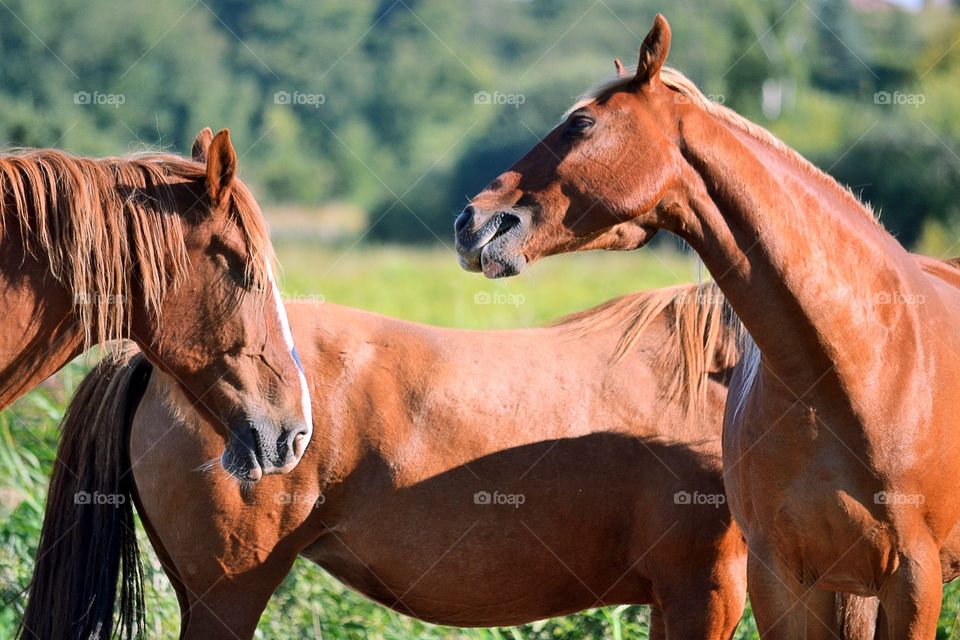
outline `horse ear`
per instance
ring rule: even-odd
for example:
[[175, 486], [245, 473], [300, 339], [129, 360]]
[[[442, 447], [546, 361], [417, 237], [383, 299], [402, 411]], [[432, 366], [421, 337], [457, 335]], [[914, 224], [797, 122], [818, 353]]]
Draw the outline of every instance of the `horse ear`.
[[652, 27], [645, 39], [640, 49], [638, 66], [634, 80], [635, 86], [647, 86], [653, 81], [659, 79], [659, 73], [665, 62], [669, 51], [671, 36], [671, 30], [669, 24], [662, 14], [657, 14]]
[[207, 158], [208, 150], [213, 138], [213, 131], [208, 127], [206, 127], [198, 133], [192, 145], [191, 156], [194, 161], [199, 162], [206, 162]]
[[207, 189], [214, 206], [219, 206], [225, 200], [228, 195], [237, 170], [237, 157], [230, 138], [229, 129], [224, 129], [214, 136], [208, 148], [206, 173]]
[[618, 77], [622, 78], [627, 76], [628, 74], [627, 70], [619, 58], [615, 58], [614, 63], [615, 67]]

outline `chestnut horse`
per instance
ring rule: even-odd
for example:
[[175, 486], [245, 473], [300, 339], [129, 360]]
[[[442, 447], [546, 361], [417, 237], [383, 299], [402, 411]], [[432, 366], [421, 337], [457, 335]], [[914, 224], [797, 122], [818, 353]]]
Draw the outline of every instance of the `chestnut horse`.
[[0, 155], [0, 300], [5, 313], [0, 321], [0, 408], [4, 407], [93, 345], [132, 338], [152, 363], [172, 377], [228, 441], [223, 458], [225, 469], [253, 481], [265, 473], [288, 472], [296, 463], [308, 441], [312, 424], [305, 379], [294, 349], [284, 308], [271, 272], [272, 248], [259, 206], [237, 175], [237, 158], [227, 129], [214, 136], [207, 128], [194, 141], [192, 160], [169, 154], [151, 154], [128, 158], [89, 159], [45, 148]]
[[[746, 547], [725, 505], [721, 475], [720, 437], [726, 378], [736, 359], [735, 331], [725, 324], [715, 290], [687, 286], [628, 296], [546, 328], [487, 332], [436, 329], [329, 304], [297, 304], [287, 307], [313, 394], [316, 438], [291, 474], [266, 478], [247, 491], [221, 473], [203, 474], [204, 462], [217, 451], [217, 434], [204, 417], [191, 411], [167, 376], [150, 370], [141, 360], [101, 364], [80, 387], [65, 420], [63, 448], [129, 429], [129, 453], [118, 442], [111, 455], [84, 467], [83, 476], [93, 479], [101, 466], [126, 466], [132, 458], [138, 512], [181, 602], [183, 639], [251, 638], [264, 607], [298, 555], [310, 559], [359, 592], [398, 611], [431, 622], [462, 626], [512, 625], [614, 603], [653, 604], [652, 637], [729, 639], [741, 617], [746, 593]], [[34, 583], [56, 582], [64, 571], [111, 564], [112, 553], [135, 558], [135, 547], [97, 551], [116, 519], [107, 512], [83, 529], [88, 541], [67, 564], [35, 574]], [[94, 490], [72, 475], [61, 474], [52, 481], [50, 497]], [[62, 626], [64, 600], [39, 604]], [[132, 564], [125, 566], [125, 585], [137, 577]], [[84, 602], [101, 594], [72, 594]], [[62, 515], [48, 511], [47, 523]]]
[[[87, 159], [52, 150], [27, 151], [0, 156], [0, 296], [5, 314], [0, 323], [0, 402], [9, 403], [93, 344], [127, 338], [134, 340], [151, 363], [166, 373], [190, 405], [208, 420], [219, 439], [224, 469], [248, 482], [264, 474], [289, 472], [299, 460], [312, 432], [311, 406], [303, 372], [295, 351], [286, 314], [271, 273], [272, 250], [262, 215], [254, 198], [236, 175], [237, 158], [226, 129], [214, 137], [208, 128], [196, 138], [193, 160], [163, 153], [131, 158]], [[89, 542], [74, 521], [61, 527], [45, 527], [38, 547], [38, 569], [57, 572], [58, 580], [33, 586], [24, 623], [39, 637], [63, 637], [65, 633], [40, 602], [59, 601], [64, 592], [104, 592], [111, 569], [92, 562], [68, 573], [60, 568]], [[80, 449], [61, 448], [54, 474], [73, 475], [91, 459], [99, 459], [121, 435], [99, 432], [98, 440], [85, 442]], [[68, 612], [80, 637], [110, 628], [113, 600], [102, 598]], [[119, 549], [134, 536], [129, 518], [110, 537], [97, 540], [108, 549]], [[102, 469], [104, 486], [127, 482], [128, 470], [119, 465]], [[55, 511], [73, 507], [74, 495], [62, 495], [48, 506]]]
[[760, 632], [767, 638], [834, 637], [838, 632], [832, 591], [880, 597], [880, 638], [934, 638], [944, 580], [958, 575], [956, 545], [946, 543], [960, 516], [960, 472], [956, 416], [960, 414], [960, 292], [954, 267], [911, 257], [852, 194], [765, 130], [706, 98], [685, 76], [664, 66], [670, 39], [669, 25], [660, 15], [642, 46], [636, 73], [604, 83], [582, 99], [544, 140], [473, 199], [455, 224], [461, 264], [492, 277], [510, 275], [542, 256], [590, 247], [627, 250], [644, 245], [659, 228], [679, 235], [699, 254], [754, 341], [732, 381], [723, 437], [725, 482], [733, 513], [749, 543], [749, 593]]

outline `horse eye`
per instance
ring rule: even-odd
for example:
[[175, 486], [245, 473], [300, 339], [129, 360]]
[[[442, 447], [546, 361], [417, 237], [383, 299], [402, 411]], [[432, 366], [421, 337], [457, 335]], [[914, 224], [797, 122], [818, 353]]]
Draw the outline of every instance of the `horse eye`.
[[230, 276], [239, 287], [247, 291], [251, 290], [254, 284], [245, 267], [241, 268], [230, 268]]
[[576, 115], [571, 118], [566, 132], [568, 136], [577, 137], [593, 126], [595, 122], [591, 117], [584, 115]]
[[245, 290], [250, 290], [253, 285], [242, 257], [235, 252], [228, 249], [224, 249], [216, 254], [216, 258], [220, 264], [220, 267], [225, 271], [227, 276], [239, 287]]

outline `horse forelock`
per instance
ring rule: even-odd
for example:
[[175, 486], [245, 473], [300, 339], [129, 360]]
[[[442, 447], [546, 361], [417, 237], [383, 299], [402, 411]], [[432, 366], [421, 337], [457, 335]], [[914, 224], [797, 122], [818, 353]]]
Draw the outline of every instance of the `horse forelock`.
[[665, 390], [665, 400], [679, 402], [687, 409], [699, 409], [705, 399], [709, 374], [732, 369], [739, 358], [739, 321], [730, 317], [728, 305], [717, 287], [712, 283], [698, 285], [685, 285], [632, 294], [615, 299], [594, 308], [563, 318], [555, 325], [573, 330], [578, 336], [623, 328], [611, 360], [616, 362], [628, 355], [655, 321], [662, 319], [667, 325], [670, 338], [659, 344], [654, 362], [659, 371]]
[[231, 211], [235, 221], [243, 234], [249, 256], [246, 266], [247, 276], [256, 286], [264, 288], [269, 287], [272, 281], [272, 270], [279, 268], [274, 252], [267, 224], [260, 207], [249, 188], [237, 178], [234, 183], [231, 193], [233, 204]]
[[[129, 336], [132, 307], [132, 287], [135, 282], [145, 310], [159, 322], [162, 301], [167, 291], [181, 282], [189, 267], [182, 216], [170, 213], [179, 212], [172, 186], [179, 180], [202, 180], [205, 176], [205, 165], [172, 154], [146, 153], [123, 158], [85, 158], [50, 149], [14, 151], [0, 157], [0, 241], [10, 233], [9, 224], [17, 224], [27, 252], [36, 257], [45, 257], [53, 276], [70, 290], [84, 332], [85, 348], [96, 342], [106, 344]], [[232, 190], [231, 212], [243, 234], [249, 250], [248, 273], [255, 282], [266, 283], [273, 256], [269, 236], [257, 203], [245, 186], [237, 179]]]

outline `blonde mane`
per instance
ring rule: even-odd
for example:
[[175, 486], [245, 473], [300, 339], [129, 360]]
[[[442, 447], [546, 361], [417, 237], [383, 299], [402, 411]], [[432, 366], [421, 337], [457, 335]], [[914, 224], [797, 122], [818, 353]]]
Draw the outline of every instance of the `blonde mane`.
[[[709, 98], [683, 73], [673, 68], [665, 66], [660, 70], [660, 80], [667, 88], [678, 93], [688, 102], [696, 106], [726, 125], [768, 146], [784, 155], [797, 166], [818, 180], [827, 181], [833, 186], [838, 187], [848, 203], [864, 213], [870, 220], [880, 225], [871, 207], [862, 201], [847, 188], [839, 183], [781, 140], [768, 130], [753, 122], [731, 109]], [[633, 81], [634, 69], [624, 76], [600, 82], [592, 87], [564, 114], [564, 119], [578, 109], [588, 106], [609, 95], [625, 88]]]
[[685, 285], [632, 294], [609, 301], [597, 307], [565, 317], [553, 325], [571, 330], [576, 335], [585, 335], [622, 327], [622, 333], [612, 357], [614, 363], [626, 356], [636, 345], [645, 331], [659, 318], [663, 317], [669, 328], [670, 338], [659, 345], [654, 365], [668, 376], [665, 397], [668, 401], [681, 401], [687, 409], [701, 406], [706, 394], [708, 375], [732, 369], [739, 359], [739, 321], [731, 314], [725, 299], [714, 283], [698, 285]]
[[[169, 288], [178, 286], [189, 267], [184, 235], [183, 211], [178, 209], [171, 185], [180, 180], [202, 180], [205, 176], [205, 165], [175, 155], [156, 153], [130, 157], [94, 159], [74, 156], [57, 150], [23, 150], [0, 156], [0, 243], [18, 231], [26, 253], [48, 262], [51, 274], [71, 292], [84, 332], [85, 346], [129, 337], [134, 292], [140, 293], [145, 309], [158, 323], [163, 299]], [[249, 251], [248, 274], [256, 283], [268, 283], [272, 251], [268, 233], [256, 200], [239, 180], [233, 181], [231, 213], [245, 237]]]

